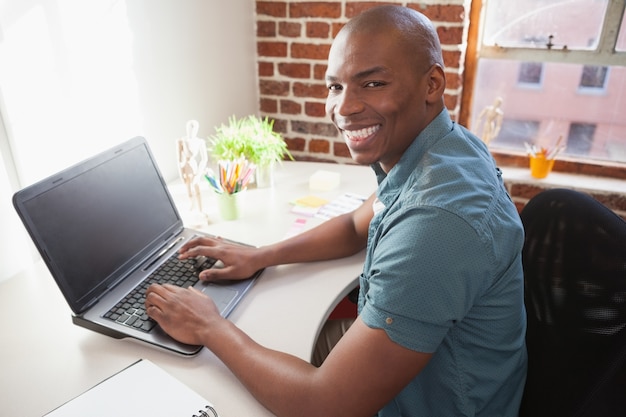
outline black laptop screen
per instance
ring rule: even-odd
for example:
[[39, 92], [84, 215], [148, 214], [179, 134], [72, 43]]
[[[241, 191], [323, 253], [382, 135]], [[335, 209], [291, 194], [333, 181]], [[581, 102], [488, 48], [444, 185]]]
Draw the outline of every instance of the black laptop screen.
[[148, 254], [147, 248], [160, 244], [161, 240], [169, 235], [179, 222], [179, 217], [146, 146], [138, 145], [121, 151], [102, 161], [65, 173], [47, 191], [22, 202], [32, 231], [36, 233], [42, 255], [54, 261], [51, 267], [56, 271], [55, 276], [72, 307], [86, 303], [99, 291], [120, 277], [123, 268], [135, 263]]

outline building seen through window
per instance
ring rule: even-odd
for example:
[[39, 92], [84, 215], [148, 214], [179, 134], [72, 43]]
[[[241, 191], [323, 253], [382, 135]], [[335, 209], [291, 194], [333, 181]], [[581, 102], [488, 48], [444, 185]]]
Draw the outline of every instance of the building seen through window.
[[472, 105], [468, 123], [476, 131], [481, 122], [478, 117], [497, 99], [501, 100], [502, 124], [497, 136], [488, 143], [492, 150], [503, 152], [524, 152], [526, 143], [547, 147], [553, 146], [561, 136], [566, 147], [562, 155], [582, 160], [626, 163], [626, 119], [623, 115], [626, 104], [626, 26], [623, 22], [625, 2], [621, 0], [569, 0], [565, 1], [523, 0], [512, 2], [487, 0], [483, 2], [482, 20], [477, 42], [477, 58], [472, 90]]

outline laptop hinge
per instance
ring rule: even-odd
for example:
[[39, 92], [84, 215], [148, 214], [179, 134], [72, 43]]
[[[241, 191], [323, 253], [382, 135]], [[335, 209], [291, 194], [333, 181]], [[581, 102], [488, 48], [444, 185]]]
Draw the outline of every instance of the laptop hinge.
[[177, 244], [185, 238], [181, 236], [172, 241], [153, 258], [143, 269], [143, 271], [146, 271], [151, 267], [160, 259], [170, 250]]

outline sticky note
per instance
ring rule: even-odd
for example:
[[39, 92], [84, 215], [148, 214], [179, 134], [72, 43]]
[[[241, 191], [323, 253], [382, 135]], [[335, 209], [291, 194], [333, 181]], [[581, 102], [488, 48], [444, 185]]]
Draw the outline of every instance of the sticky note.
[[293, 202], [293, 204], [301, 206], [312, 207], [319, 207], [324, 205], [328, 203], [328, 200], [312, 195], [310, 195], [305, 197], [299, 198]]

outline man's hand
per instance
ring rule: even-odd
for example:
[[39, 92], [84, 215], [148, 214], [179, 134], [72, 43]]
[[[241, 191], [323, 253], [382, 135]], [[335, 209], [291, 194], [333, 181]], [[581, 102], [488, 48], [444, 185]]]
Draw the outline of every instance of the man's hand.
[[224, 320], [220, 315], [215, 303], [205, 294], [191, 287], [185, 289], [167, 284], [163, 285], [153, 284], [147, 289], [145, 302], [147, 314], [159, 324], [165, 332], [180, 342], [193, 345], [205, 345], [210, 335], [210, 330], [214, 324], [220, 320]]
[[179, 259], [195, 258], [200, 256], [204, 256], [219, 260], [223, 266], [219, 268], [215, 267], [200, 272], [199, 277], [205, 281], [246, 279], [265, 266], [260, 263], [257, 248], [248, 246], [241, 245], [224, 240], [220, 238], [204, 237], [200, 237], [191, 240], [182, 246], [179, 251]]

